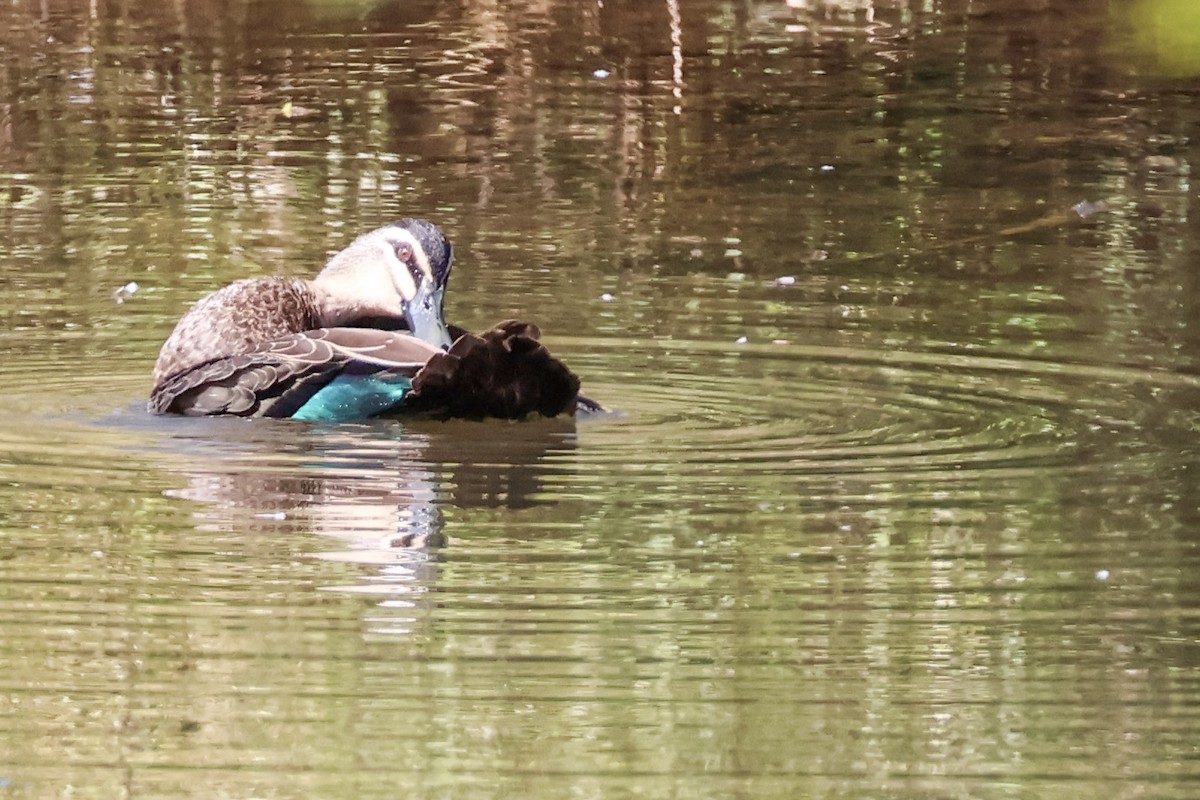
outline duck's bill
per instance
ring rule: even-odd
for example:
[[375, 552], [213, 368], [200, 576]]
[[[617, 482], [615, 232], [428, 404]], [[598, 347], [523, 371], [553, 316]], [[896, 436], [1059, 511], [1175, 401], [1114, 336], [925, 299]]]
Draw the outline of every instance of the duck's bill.
[[414, 336], [443, 349], [448, 349], [451, 343], [451, 337], [442, 316], [442, 310], [444, 287], [432, 289], [430, 283], [422, 282], [415, 297], [406, 304], [405, 315], [409, 328]]

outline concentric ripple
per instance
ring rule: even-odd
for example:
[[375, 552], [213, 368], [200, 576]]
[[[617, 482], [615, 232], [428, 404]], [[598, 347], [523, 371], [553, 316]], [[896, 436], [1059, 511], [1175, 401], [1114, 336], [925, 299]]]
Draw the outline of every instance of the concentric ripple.
[[[1139, 429], [1152, 404], [1147, 387], [1193, 391], [1200, 382], [1193, 377], [1145, 370], [1054, 363], [1007, 357], [770, 345], [715, 348], [712, 343], [672, 341], [645, 345], [634, 353], [621, 349], [625, 372], [587, 390], [621, 408], [626, 416], [618, 424], [585, 428], [584, 442], [597, 444], [596, 466], [626, 465], [654, 472], [668, 467], [704, 489], [722, 481], [772, 475], [867, 477], [873, 480], [979, 480], [991, 477], [1036, 477], [1050, 470], [1087, 470], [1110, 462], [1099, 446], [1111, 444], [1112, 434]], [[586, 355], [578, 365], [584, 373], [613, 352]]]

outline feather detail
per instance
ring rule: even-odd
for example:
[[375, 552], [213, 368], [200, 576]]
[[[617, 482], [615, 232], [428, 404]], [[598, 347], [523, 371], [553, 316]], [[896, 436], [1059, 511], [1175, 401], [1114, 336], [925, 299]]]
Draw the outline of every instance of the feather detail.
[[162, 347], [154, 368], [154, 383], [158, 385], [172, 377], [210, 361], [233, 355], [256, 352], [261, 344], [296, 332], [321, 327], [317, 311], [317, 299], [309, 281], [293, 278], [261, 278], [237, 281], [200, 300], [179, 321]]
[[269, 342], [258, 352], [229, 356], [212, 360], [171, 378], [157, 387], [151, 395], [151, 409], [159, 413], [175, 412], [190, 415], [232, 414], [236, 415], [289, 417], [301, 409], [322, 389], [343, 374], [361, 376], [382, 373], [409, 378], [417, 373], [439, 349], [423, 341], [401, 333], [359, 328], [322, 328], [288, 336]]
[[565, 413], [574, 415], [580, 381], [561, 361], [553, 357], [539, 341], [540, 331], [536, 325], [508, 319], [479, 336], [468, 334], [457, 339], [448, 352], [435, 354], [413, 380], [413, 389], [404, 405], [405, 412], [419, 412], [438, 417], [497, 418], [518, 419], [534, 414], [550, 417]]

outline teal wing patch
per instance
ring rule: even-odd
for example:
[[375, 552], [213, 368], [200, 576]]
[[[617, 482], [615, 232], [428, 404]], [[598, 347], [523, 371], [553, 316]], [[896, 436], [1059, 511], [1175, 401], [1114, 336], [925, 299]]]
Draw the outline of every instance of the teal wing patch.
[[317, 392], [300, 408], [291, 415], [293, 419], [323, 422], [340, 422], [363, 419], [374, 416], [402, 404], [412, 385], [411, 377], [385, 372], [364, 375], [342, 374]]

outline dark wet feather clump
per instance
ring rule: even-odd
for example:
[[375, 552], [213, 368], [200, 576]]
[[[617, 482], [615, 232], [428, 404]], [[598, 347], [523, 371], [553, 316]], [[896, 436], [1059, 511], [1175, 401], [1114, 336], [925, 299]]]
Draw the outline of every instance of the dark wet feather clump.
[[580, 382], [577, 376], [540, 343], [540, 329], [533, 323], [508, 320], [479, 335], [462, 332], [448, 351], [434, 355], [413, 380], [413, 389], [404, 404], [404, 411], [447, 417], [519, 419], [536, 413], [549, 417], [575, 413]]

